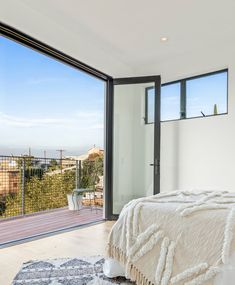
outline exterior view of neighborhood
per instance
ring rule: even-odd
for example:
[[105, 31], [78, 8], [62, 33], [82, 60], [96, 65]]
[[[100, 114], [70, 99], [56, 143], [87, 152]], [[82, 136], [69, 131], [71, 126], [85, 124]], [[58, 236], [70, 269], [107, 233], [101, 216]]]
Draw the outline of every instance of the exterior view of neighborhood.
[[89, 206], [103, 207], [103, 163], [104, 151], [95, 146], [85, 154], [78, 156], [64, 156], [59, 159], [53, 158], [39, 158], [31, 155], [15, 156], [0, 156], [0, 219], [24, 215], [61, 208], [68, 206], [67, 195], [72, 193], [74, 189], [83, 189], [82, 196], [83, 194], [82, 203], [84, 207]]
[[0, 246], [14, 240], [18, 240], [75, 227], [102, 220], [103, 216], [103, 170], [104, 114], [105, 82], [99, 78], [92, 76], [81, 70], [20, 43], [0, 35], [0, 129], [1, 133], [0, 152]]

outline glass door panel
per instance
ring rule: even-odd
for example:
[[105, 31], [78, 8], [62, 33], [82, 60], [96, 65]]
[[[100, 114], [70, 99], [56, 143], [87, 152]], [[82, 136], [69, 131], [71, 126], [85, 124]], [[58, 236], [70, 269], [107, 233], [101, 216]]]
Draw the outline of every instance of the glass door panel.
[[[113, 180], [112, 205], [113, 215], [118, 215], [125, 204], [131, 200], [141, 197], [152, 195], [159, 192], [159, 165], [155, 162], [159, 161], [160, 131], [158, 131], [160, 122], [150, 124], [146, 124], [146, 90], [153, 87], [155, 92], [157, 81], [139, 83], [138, 80], [128, 84], [122, 78], [121, 83], [117, 80], [113, 90], [114, 94], [113, 139]], [[160, 112], [160, 100], [156, 100], [155, 95], [153, 104], [155, 109], [154, 116], [159, 122], [160, 114], [156, 116], [155, 112]], [[154, 138], [157, 134], [157, 140]], [[157, 142], [157, 149], [155, 144]]]

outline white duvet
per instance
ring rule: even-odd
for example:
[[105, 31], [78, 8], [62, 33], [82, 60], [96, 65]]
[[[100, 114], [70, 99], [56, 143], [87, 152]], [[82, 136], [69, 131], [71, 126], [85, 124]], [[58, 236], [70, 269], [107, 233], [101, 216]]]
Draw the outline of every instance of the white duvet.
[[118, 275], [124, 274], [138, 284], [171, 285], [169, 284], [206, 285], [226, 285], [235, 284], [234, 271], [235, 258], [232, 258], [232, 254], [235, 250], [234, 232], [235, 218], [235, 195], [227, 192], [192, 192], [179, 191], [171, 193], [156, 195], [151, 197], [134, 200], [124, 207], [119, 219], [111, 231], [108, 247], [108, 255], [118, 263], [111, 260], [106, 262], [104, 272], [112, 278], [117, 270]]

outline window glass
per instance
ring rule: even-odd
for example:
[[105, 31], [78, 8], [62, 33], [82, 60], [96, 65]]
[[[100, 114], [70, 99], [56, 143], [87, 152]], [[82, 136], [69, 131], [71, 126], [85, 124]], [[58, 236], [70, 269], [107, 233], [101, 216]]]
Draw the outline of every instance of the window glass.
[[161, 121], [172, 120], [180, 119], [180, 83], [176, 83], [172, 84], [169, 84], [162, 86], [161, 91]]
[[[189, 79], [183, 79], [176, 83], [165, 84], [161, 86], [161, 121], [176, 120], [182, 118], [180, 111], [185, 109], [186, 115], [184, 118], [189, 118], [222, 114], [227, 114], [227, 84], [228, 70]], [[154, 88], [147, 88], [146, 115], [146, 123], [154, 123]], [[181, 88], [184, 80], [186, 84], [185, 92], [182, 93], [182, 102], [181, 99]]]
[[205, 76], [199, 78], [191, 79], [186, 81], [186, 117], [189, 118], [193, 117], [213, 115], [227, 113], [227, 71], [219, 73]]
[[[172, 120], [179, 119], [180, 117], [180, 83], [176, 83], [172, 84], [168, 84], [161, 87], [161, 121]], [[147, 113], [146, 115], [147, 119], [147, 123], [153, 123], [154, 121], [154, 88], [148, 88], [147, 91]]]
[[147, 107], [147, 115], [146, 113], [147, 122], [145, 123], [153, 123], [154, 121], [154, 114], [155, 114], [154, 110], [155, 94], [155, 89], [151, 87], [149, 88], [147, 88], [147, 103], [146, 101]]

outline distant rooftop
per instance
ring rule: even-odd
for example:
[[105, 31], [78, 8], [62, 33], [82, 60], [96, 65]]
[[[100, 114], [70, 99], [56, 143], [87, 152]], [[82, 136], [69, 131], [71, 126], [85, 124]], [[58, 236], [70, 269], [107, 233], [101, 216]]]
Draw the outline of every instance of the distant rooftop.
[[84, 154], [77, 156], [64, 156], [63, 159], [75, 160], [79, 160], [83, 161], [89, 158], [93, 158], [94, 156], [96, 157], [98, 155], [103, 155], [104, 151], [104, 150], [98, 147], [95, 146], [88, 150], [89, 151], [85, 154]]

